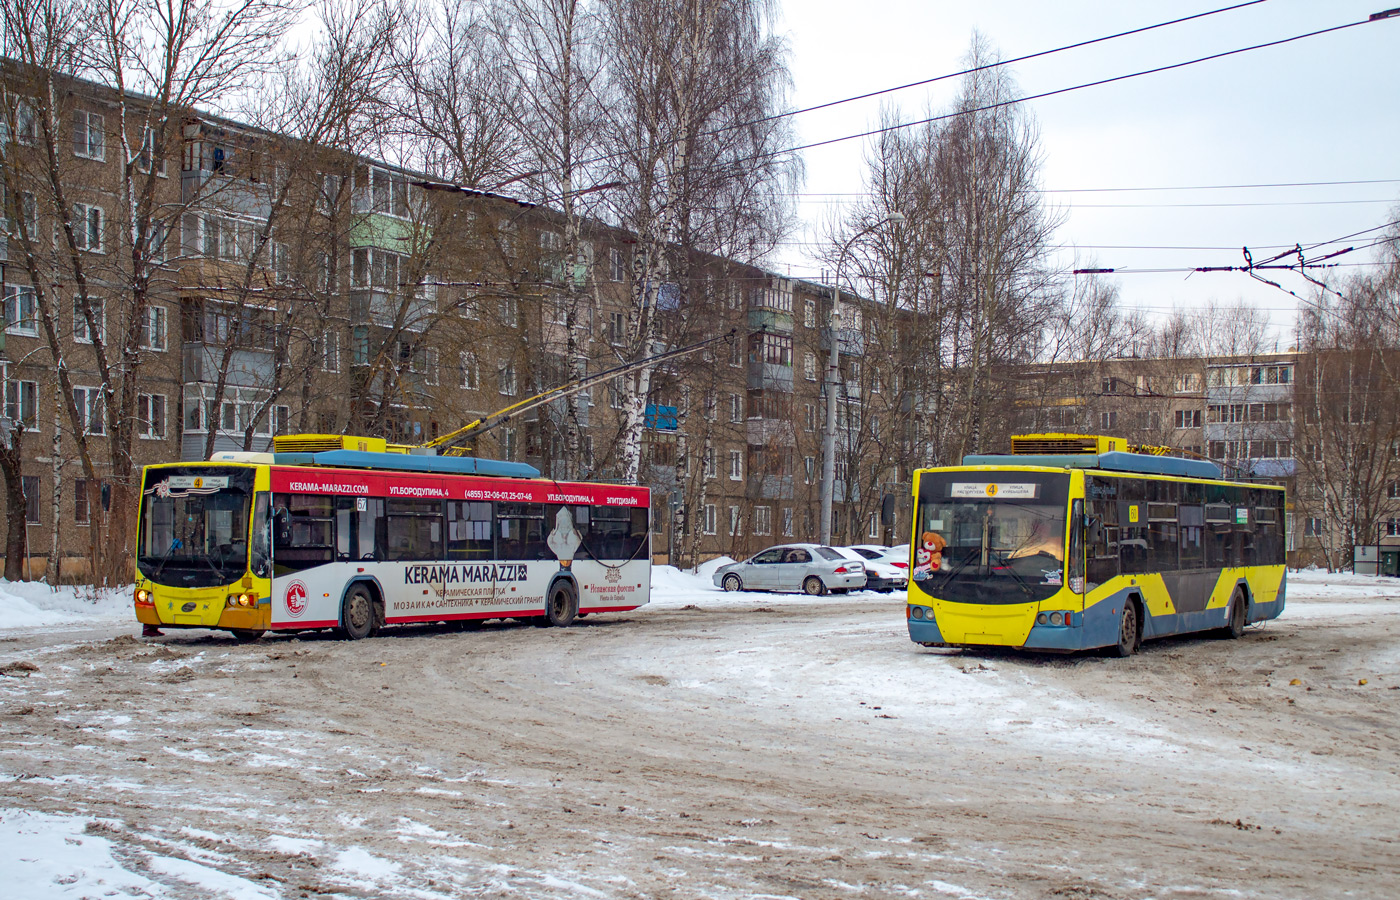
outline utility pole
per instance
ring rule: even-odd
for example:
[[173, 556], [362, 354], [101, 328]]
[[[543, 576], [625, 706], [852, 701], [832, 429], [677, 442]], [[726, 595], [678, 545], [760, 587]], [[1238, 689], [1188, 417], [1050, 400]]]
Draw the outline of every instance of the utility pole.
[[905, 220], [904, 214], [891, 211], [886, 217], [857, 232], [843, 244], [837, 257], [832, 285], [832, 303], [829, 319], [829, 356], [825, 382], [826, 394], [826, 417], [823, 438], [823, 462], [820, 501], [820, 543], [826, 545], [832, 541], [832, 511], [834, 495], [836, 440], [836, 390], [840, 383], [840, 279], [841, 265], [852, 244], [859, 238], [885, 224], [898, 224]]

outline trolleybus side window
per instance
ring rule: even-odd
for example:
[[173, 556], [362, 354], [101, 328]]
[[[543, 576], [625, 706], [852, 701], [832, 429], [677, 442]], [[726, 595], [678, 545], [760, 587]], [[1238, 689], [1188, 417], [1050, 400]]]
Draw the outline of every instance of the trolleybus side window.
[[546, 543], [546, 537], [549, 530], [546, 526], [545, 508], [542, 504], [522, 503], [498, 503], [496, 512], [497, 534], [497, 556], [503, 560], [535, 560], [548, 559], [553, 556]]
[[643, 556], [643, 546], [648, 538], [648, 508], [613, 507], [600, 506], [593, 509], [590, 536], [591, 549], [595, 558], [611, 560], [629, 560]]
[[280, 493], [274, 496], [274, 557], [276, 568], [282, 571], [301, 570], [333, 561], [334, 541], [334, 524], [332, 498], [317, 495]]
[[491, 559], [494, 553], [494, 547], [492, 529], [493, 517], [490, 503], [466, 501], [447, 501], [447, 558], [455, 560]]
[[272, 526], [271, 497], [269, 492], [256, 492], [254, 497], [250, 555], [250, 571], [258, 577], [269, 577], [271, 573], [272, 543]]
[[437, 560], [443, 558], [443, 501], [427, 499], [394, 499], [385, 500], [385, 545], [384, 559], [389, 560]]

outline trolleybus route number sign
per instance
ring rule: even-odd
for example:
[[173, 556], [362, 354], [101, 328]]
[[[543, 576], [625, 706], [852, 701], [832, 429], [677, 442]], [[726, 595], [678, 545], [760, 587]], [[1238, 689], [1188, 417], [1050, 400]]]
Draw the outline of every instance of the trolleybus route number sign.
[[1034, 483], [977, 483], [957, 482], [950, 485], [950, 497], [954, 499], [1005, 499], [1014, 500], [1035, 499], [1038, 495], [1039, 485]]

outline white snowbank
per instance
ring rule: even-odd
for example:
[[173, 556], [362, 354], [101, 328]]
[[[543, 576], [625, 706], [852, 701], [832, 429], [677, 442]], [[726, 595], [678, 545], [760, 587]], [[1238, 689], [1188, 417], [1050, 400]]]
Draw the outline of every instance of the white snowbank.
[[120, 620], [134, 621], [130, 588], [119, 588], [96, 591], [90, 588], [63, 586], [52, 588], [40, 582], [8, 582], [0, 579], [0, 629], [7, 629], [101, 622], [105, 624]]
[[[168, 886], [127, 869], [113, 856], [111, 840], [85, 832], [90, 819], [78, 816], [56, 815], [24, 810], [0, 809], [0, 845], [6, 848], [3, 875], [8, 896], [30, 900], [87, 897], [133, 897], [166, 898], [188, 896], [188, 891], [171, 892]], [[153, 871], [212, 895], [237, 900], [272, 900], [276, 895], [262, 886], [188, 860], [166, 857], [145, 857], [145, 862]]]

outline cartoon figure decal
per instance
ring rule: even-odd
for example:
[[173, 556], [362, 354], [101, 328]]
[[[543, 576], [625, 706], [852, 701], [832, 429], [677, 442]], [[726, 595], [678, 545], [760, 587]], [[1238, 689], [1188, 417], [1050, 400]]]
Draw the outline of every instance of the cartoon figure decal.
[[546, 544], [559, 560], [562, 569], [570, 569], [576, 552], [581, 543], [581, 536], [575, 528], [572, 513], [569, 507], [561, 506], [558, 511], [554, 528], [546, 538]]
[[921, 534], [920, 544], [916, 549], [913, 576], [917, 581], [929, 578], [942, 567], [942, 551], [947, 546], [947, 542], [938, 532], [926, 531]]

